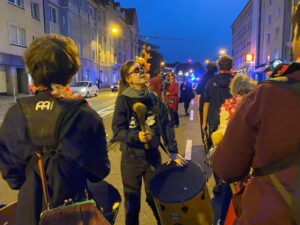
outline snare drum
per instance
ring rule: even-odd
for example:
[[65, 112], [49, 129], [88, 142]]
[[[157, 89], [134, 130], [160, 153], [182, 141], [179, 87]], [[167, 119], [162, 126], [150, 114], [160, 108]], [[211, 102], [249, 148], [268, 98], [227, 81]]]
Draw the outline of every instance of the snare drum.
[[150, 191], [154, 198], [157, 209], [159, 214], [162, 225], [212, 225], [214, 218], [211, 202], [206, 185], [206, 177], [202, 169], [197, 165], [191, 161], [185, 167], [179, 167], [172, 163], [169, 165], [163, 164], [156, 172], [150, 182]]

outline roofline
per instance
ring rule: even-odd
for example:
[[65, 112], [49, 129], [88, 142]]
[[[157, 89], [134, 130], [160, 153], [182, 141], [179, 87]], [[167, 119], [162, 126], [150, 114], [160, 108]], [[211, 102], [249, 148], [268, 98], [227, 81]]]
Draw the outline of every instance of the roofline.
[[239, 18], [244, 12], [245, 10], [246, 12], [247, 7], [251, 4], [249, 3], [253, 3], [253, 0], [249, 0], [245, 6], [235, 20], [232, 24], [231, 27], [236, 23]]

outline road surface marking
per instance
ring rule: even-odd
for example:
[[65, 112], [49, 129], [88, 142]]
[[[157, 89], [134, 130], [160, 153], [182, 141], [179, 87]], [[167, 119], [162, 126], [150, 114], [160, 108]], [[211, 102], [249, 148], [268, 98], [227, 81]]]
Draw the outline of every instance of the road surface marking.
[[190, 120], [193, 121], [194, 119], [194, 110], [191, 110], [190, 113]]
[[191, 160], [192, 152], [192, 140], [187, 140], [186, 144], [185, 157], [186, 160]]
[[99, 115], [102, 111], [103, 112], [107, 110], [115, 107], [115, 104], [114, 104], [110, 106], [109, 106], [98, 111], [97, 112]]

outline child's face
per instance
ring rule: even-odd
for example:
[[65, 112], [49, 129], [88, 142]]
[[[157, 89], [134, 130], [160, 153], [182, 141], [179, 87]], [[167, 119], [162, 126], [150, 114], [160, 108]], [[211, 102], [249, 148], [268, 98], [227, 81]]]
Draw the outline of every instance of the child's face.
[[292, 45], [293, 51], [293, 53], [296, 59], [299, 60], [300, 60], [300, 35], [298, 35], [298, 38], [296, 34], [298, 34], [300, 32], [299, 29], [300, 29], [298, 25], [297, 24], [294, 30], [294, 37]]

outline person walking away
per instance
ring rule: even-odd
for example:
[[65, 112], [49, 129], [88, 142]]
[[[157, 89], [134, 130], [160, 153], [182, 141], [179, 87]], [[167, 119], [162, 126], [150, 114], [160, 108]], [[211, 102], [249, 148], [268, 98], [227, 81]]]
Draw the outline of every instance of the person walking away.
[[181, 82], [180, 89], [180, 99], [184, 104], [185, 116], [189, 116], [189, 112], [188, 111], [191, 100], [195, 97], [194, 91], [193, 93], [192, 83], [189, 79], [185, 78], [184, 79], [182, 84]]
[[166, 98], [167, 102], [166, 103], [168, 107], [170, 116], [175, 128], [179, 127], [178, 105], [179, 103], [179, 88], [178, 84], [175, 79], [175, 74], [173, 73], [169, 73], [168, 75], [169, 83], [168, 88], [166, 94]]
[[233, 61], [230, 56], [223, 56], [217, 63], [220, 69], [219, 74], [210, 79], [207, 83], [205, 87], [204, 94], [203, 119], [202, 129], [208, 133], [208, 148], [212, 147], [211, 137], [211, 133], [218, 129], [219, 121], [219, 111], [221, 106], [225, 100], [232, 97], [230, 93], [229, 85], [232, 78], [232, 71]]
[[200, 122], [200, 126], [201, 136], [203, 143], [205, 143], [203, 129], [202, 130], [203, 119], [203, 115], [204, 97], [204, 93], [205, 87], [207, 83], [211, 78], [215, 76], [215, 75], [218, 70], [217, 66], [215, 62], [209, 62], [206, 67], [207, 71], [202, 77], [201, 80], [197, 83], [196, 92], [197, 96], [198, 94], [199, 102], [199, 110]]
[[[227, 98], [228, 99], [232, 97], [230, 93], [229, 85], [232, 78], [232, 71], [233, 61], [231, 57], [227, 56], [223, 56], [217, 63], [220, 69], [219, 74], [210, 79], [205, 87], [204, 95], [203, 118], [203, 122], [202, 126], [203, 132], [206, 132], [208, 137], [207, 142], [207, 147], [206, 151], [212, 147], [211, 135], [212, 133], [217, 130], [220, 121], [219, 116], [220, 108]], [[214, 174], [216, 185], [214, 189], [215, 194], [221, 193], [222, 187], [222, 183], [216, 174]]]
[[154, 75], [156, 76], [152, 78], [150, 82], [150, 87], [152, 91], [156, 93], [159, 98], [162, 99], [163, 83], [162, 79], [160, 75], [161, 75], [161, 71], [159, 71]]
[[58, 95], [61, 91], [54, 90], [53, 87], [61, 86], [66, 87], [80, 68], [80, 61], [76, 44], [69, 38], [56, 34], [52, 34], [39, 37], [33, 41], [25, 52], [23, 59], [36, 87], [35, 96], [20, 98], [7, 112], [0, 130], [0, 169], [2, 176], [12, 189], [19, 190], [16, 217], [16, 225], [38, 225], [41, 212], [47, 208], [44, 201], [40, 175], [35, 155], [37, 151], [43, 154], [44, 165], [52, 207], [57, 207], [63, 205], [66, 199], [71, 199], [76, 202], [86, 200], [85, 189], [88, 181], [98, 182], [108, 175], [110, 168], [110, 164], [107, 154], [105, 129], [101, 117], [82, 100], [64, 98], [63, 95]]
[[225, 181], [230, 183], [240, 181], [249, 174], [252, 167], [253, 171], [252, 174], [253, 178], [248, 182], [241, 199], [239, 203], [241, 215], [237, 218], [236, 225], [254, 225], [261, 224], [284, 225], [300, 224], [299, 192], [300, 188], [299, 159], [299, 148], [300, 138], [299, 134], [300, 126], [300, 100], [299, 95], [300, 85], [300, 4], [299, 2], [293, 15], [294, 33], [292, 47], [296, 62], [292, 63], [282, 76], [271, 81], [267, 81], [256, 88], [247, 95], [242, 101], [236, 111], [228, 126], [223, 139], [212, 156], [212, 165], [215, 172]]
[[[154, 173], [155, 169], [161, 165], [161, 156], [159, 151], [160, 135], [157, 118], [159, 117], [164, 134], [167, 139], [168, 148], [171, 153], [169, 158], [182, 166], [185, 162], [178, 157], [178, 152], [174, 129], [172, 124], [168, 117], [167, 108], [154, 93], [149, 90], [145, 85], [146, 81], [145, 75], [141, 69], [140, 65], [134, 61], [127, 61], [121, 68], [121, 75], [119, 95], [116, 100], [116, 104], [112, 122], [112, 128], [114, 136], [114, 141], [119, 141], [122, 153], [121, 162], [121, 173], [124, 191], [125, 205], [126, 225], [139, 225], [139, 219], [142, 178], [144, 180], [146, 196], [146, 200], [153, 212], [158, 224], [160, 224], [159, 216], [155, 206], [153, 198], [149, 192], [149, 183], [150, 179]], [[144, 132], [142, 130], [138, 115], [133, 109], [134, 103], [143, 103], [147, 108], [145, 118], [146, 123]]]

